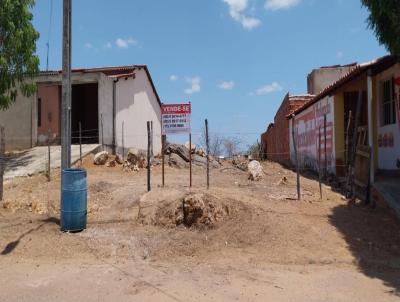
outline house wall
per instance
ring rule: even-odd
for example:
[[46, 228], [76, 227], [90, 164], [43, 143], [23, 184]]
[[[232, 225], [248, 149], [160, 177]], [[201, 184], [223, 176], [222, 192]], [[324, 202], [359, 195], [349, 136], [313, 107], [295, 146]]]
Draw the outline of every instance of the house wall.
[[36, 141], [37, 134], [36, 107], [36, 93], [30, 97], [24, 97], [19, 93], [14, 103], [5, 111], [0, 111], [0, 125], [5, 126], [5, 135], [6, 151], [19, 150], [27, 149], [32, 147]]
[[[335, 146], [335, 151], [336, 171], [338, 175], [345, 175], [345, 151], [346, 147], [345, 136], [347, 121], [345, 121], [344, 102], [344, 93], [348, 92], [361, 91], [359, 90], [366, 91], [367, 89], [367, 79], [365, 75], [364, 75], [352, 81], [351, 81], [335, 91], [334, 97], [334, 124]], [[353, 121], [355, 117], [356, 112], [353, 112]]]
[[395, 86], [396, 110], [396, 124], [381, 126], [381, 92], [379, 88], [379, 82], [389, 79], [400, 77], [400, 64], [397, 64], [392, 67], [379, 74], [376, 76], [375, 103], [376, 114], [377, 142], [377, 156], [378, 154], [377, 168], [383, 170], [393, 170], [400, 169], [400, 86]]
[[48, 134], [49, 129], [53, 139], [59, 138], [60, 136], [60, 88], [58, 84], [50, 84], [42, 83], [37, 85], [37, 96], [36, 103], [40, 97], [41, 101], [41, 113], [37, 112], [41, 115], [41, 126], [37, 125], [38, 139], [38, 143], [43, 144], [47, 142]]
[[140, 150], [147, 150], [147, 121], [153, 121], [153, 149], [155, 154], [161, 152], [161, 109], [146, 73], [144, 69], [141, 69], [136, 72], [136, 77], [127, 79], [121, 78], [116, 84], [116, 126], [117, 132], [116, 139], [119, 150], [122, 146], [122, 124], [124, 121], [124, 144], [125, 148], [136, 148]]
[[[327, 169], [329, 173], [336, 174], [335, 138], [334, 131], [334, 98], [328, 96], [309, 107], [295, 116], [294, 125], [294, 135], [297, 148], [299, 166], [305, 169], [310, 169], [318, 172], [319, 164], [319, 153], [320, 151], [321, 163], [321, 167], [325, 167], [325, 150], [324, 115], [326, 115], [326, 149]], [[295, 164], [295, 157], [292, 137], [290, 134], [290, 157], [293, 164]], [[289, 132], [291, 135], [292, 127], [292, 119], [290, 119], [289, 126]], [[319, 137], [321, 137], [321, 141], [319, 144]]]
[[98, 118], [99, 132], [99, 143], [103, 143], [106, 147], [111, 148], [113, 144], [113, 132], [114, 128], [113, 109], [113, 79], [109, 78], [103, 74], [99, 74], [98, 79], [98, 105], [99, 114]]
[[340, 66], [336, 67], [323, 67], [318, 69], [314, 69], [308, 76], [307, 78], [308, 94], [317, 94], [343, 76], [351, 70], [355, 66]]

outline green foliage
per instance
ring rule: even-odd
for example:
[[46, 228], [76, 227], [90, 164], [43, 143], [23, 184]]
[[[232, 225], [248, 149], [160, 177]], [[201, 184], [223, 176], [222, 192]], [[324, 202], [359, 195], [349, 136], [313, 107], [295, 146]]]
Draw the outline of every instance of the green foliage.
[[15, 101], [19, 89], [24, 96], [29, 96], [35, 93], [36, 86], [32, 79], [39, 72], [39, 58], [35, 55], [36, 47], [36, 41], [39, 37], [39, 33], [34, 28], [31, 21], [33, 17], [30, 11], [34, 4], [34, 0], [0, 0], [0, 110], [5, 110]]
[[396, 55], [400, 55], [400, 0], [361, 0], [362, 4], [369, 9], [370, 15], [368, 18], [368, 22], [371, 29], [373, 29], [380, 43], [386, 46], [387, 50], [391, 52], [391, 54]]
[[248, 147], [248, 152], [247, 152], [249, 156], [250, 156], [254, 159], [259, 159], [261, 154], [261, 147], [258, 141], [257, 142], [249, 146]]

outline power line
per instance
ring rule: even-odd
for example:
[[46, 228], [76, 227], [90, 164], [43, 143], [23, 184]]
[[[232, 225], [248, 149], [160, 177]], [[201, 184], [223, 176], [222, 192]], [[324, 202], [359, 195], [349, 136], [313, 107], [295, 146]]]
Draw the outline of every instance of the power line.
[[50, 0], [50, 15], [49, 24], [48, 33], [48, 37], [46, 45], [47, 46], [46, 63], [46, 71], [48, 71], [49, 63], [49, 58], [50, 40], [52, 24], [53, 6], [53, 0]]

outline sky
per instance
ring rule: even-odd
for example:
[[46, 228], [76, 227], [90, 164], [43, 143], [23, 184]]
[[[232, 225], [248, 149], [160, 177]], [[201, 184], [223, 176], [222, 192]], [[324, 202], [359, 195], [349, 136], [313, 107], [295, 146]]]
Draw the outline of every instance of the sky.
[[[360, 0], [112, 0], [72, 0], [72, 67], [95, 67], [134, 64], [147, 64], [162, 102], [167, 103], [192, 103], [192, 129], [195, 142], [203, 127], [205, 118], [209, 120], [210, 132], [223, 136], [238, 136], [243, 142], [242, 147], [254, 143], [272, 120], [286, 93], [303, 94], [307, 92], [307, 74], [313, 69], [322, 66], [367, 61], [384, 55], [388, 52], [377, 41], [374, 34], [367, 26], [368, 11], [361, 6]], [[49, 69], [62, 69], [62, 0], [37, 0], [33, 10], [33, 24], [40, 34], [37, 46], [41, 69], [46, 70], [47, 45], [49, 41]]]

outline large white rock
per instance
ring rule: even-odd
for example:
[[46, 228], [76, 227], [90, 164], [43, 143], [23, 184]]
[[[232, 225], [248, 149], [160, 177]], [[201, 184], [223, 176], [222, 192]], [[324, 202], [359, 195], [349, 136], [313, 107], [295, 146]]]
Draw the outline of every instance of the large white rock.
[[249, 178], [250, 180], [257, 181], [261, 180], [263, 176], [263, 169], [261, 165], [258, 161], [254, 160], [248, 164]]
[[109, 155], [107, 151], [103, 151], [98, 153], [94, 156], [94, 164], [97, 165], [102, 165], [106, 164], [106, 163], [108, 159]]

